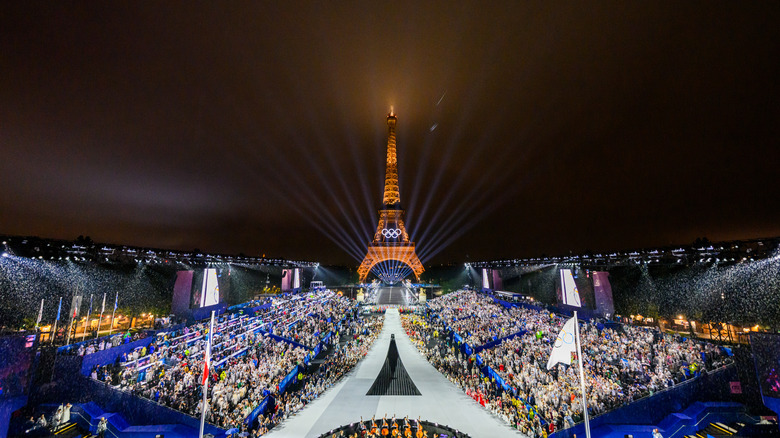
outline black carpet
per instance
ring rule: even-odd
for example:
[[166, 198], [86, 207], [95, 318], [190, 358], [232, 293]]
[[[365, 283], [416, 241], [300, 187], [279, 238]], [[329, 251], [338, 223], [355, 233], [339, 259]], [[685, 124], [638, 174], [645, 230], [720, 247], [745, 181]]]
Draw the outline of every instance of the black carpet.
[[399, 355], [393, 334], [392, 336], [386, 359], [381, 370], [370, 389], [366, 395], [373, 396], [419, 396], [421, 394], [405, 369]]

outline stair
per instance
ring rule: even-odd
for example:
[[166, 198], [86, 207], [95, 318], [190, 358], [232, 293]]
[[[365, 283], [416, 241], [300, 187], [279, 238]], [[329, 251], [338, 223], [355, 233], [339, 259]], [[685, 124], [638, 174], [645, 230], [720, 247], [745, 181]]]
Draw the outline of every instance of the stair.
[[72, 438], [81, 435], [80, 431], [76, 423], [77, 422], [70, 422], [65, 424], [58, 427], [52, 431], [54, 436], [60, 438]]
[[737, 429], [719, 422], [715, 422], [713, 423], [709, 423], [705, 428], [698, 430], [696, 434], [692, 437], [699, 438], [731, 438], [735, 437], [737, 433]]

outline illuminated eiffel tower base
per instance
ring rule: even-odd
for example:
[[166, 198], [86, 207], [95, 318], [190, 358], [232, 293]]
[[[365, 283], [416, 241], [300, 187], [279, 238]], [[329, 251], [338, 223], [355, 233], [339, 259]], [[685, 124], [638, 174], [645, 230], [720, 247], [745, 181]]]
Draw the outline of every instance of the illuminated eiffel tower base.
[[379, 221], [373, 240], [368, 244], [367, 253], [358, 269], [359, 283], [364, 283], [372, 269], [378, 264], [385, 262], [397, 262], [410, 268], [418, 281], [424, 269], [416, 253], [415, 243], [410, 241], [403, 219], [405, 212], [400, 205], [398, 181], [395, 128], [397, 119], [392, 110], [387, 118], [388, 129], [387, 160], [383, 202], [383, 209], [379, 210]]

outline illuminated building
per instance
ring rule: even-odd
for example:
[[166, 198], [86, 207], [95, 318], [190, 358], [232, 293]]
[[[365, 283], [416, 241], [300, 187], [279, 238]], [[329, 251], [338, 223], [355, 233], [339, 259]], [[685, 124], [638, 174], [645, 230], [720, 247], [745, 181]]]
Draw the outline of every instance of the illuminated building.
[[382, 209], [378, 210], [379, 216], [378, 225], [373, 240], [368, 245], [367, 252], [358, 270], [360, 283], [364, 283], [369, 273], [376, 264], [388, 261], [395, 261], [406, 265], [414, 272], [417, 281], [424, 270], [415, 250], [415, 243], [410, 241], [403, 219], [405, 211], [401, 208], [398, 181], [397, 157], [395, 128], [397, 123], [397, 119], [391, 108], [391, 112], [387, 116], [388, 133], [387, 148], [386, 170]]

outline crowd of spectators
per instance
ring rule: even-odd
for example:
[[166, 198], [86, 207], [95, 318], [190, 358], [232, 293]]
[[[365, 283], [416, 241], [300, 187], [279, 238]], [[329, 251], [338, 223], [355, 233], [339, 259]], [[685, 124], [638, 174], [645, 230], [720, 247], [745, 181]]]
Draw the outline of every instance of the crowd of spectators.
[[150, 335], [144, 331], [140, 331], [133, 333], [129, 330], [123, 333], [119, 333], [109, 336], [105, 336], [100, 338], [71, 345], [61, 350], [58, 354], [85, 356], [95, 352], [104, 350], [119, 346], [125, 343], [131, 342], [147, 338]]
[[[253, 331], [250, 317], [225, 327], [220, 331], [215, 329], [211, 358], [210, 389], [211, 410], [207, 413], [210, 422], [218, 426], [226, 427], [239, 423], [256, 407], [266, 393], [276, 388], [279, 382], [291, 368], [303, 361], [309, 350], [287, 342], [279, 342], [260, 331]], [[149, 359], [147, 364], [134, 357], [146, 353], [144, 349], [134, 352], [125, 364], [117, 363], [109, 366], [96, 368], [91, 377], [108, 382], [116, 387], [191, 415], [200, 416], [202, 400], [201, 378], [203, 374], [203, 360], [205, 352], [207, 322], [203, 322], [190, 327], [193, 340], [174, 343], [166, 340], [149, 348], [150, 354], [140, 357]]]
[[457, 386], [476, 401], [502, 419], [528, 436], [542, 437], [547, 435], [547, 431], [534, 407], [508, 391], [503, 391], [497, 382], [482, 375], [475, 356], [466, 356], [451, 337], [446, 335], [447, 330], [442, 322], [436, 318], [427, 318], [417, 315], [402, 315], [402, 325], [412, 341], [431, 364]]
[[[295, 414], [337, 382], [353, 368], [368, 352], [381, 331], [383, 326], [383, 317], [368, 316], [355, 318], [347, 321], [341, 332], [334, 339], [333, 347], [323, 364], [309, 366], [305, 374], [299, 375], [300, 381], [289, 390], [279, 396], [274, 407], [258, 418], [258, 426], [252, 430], [252, 436], [260, 436], [266, 433], [278, 423]], [[338, 341], [343, 339], [343, 345]]]
[[272, 332], [278, 336], [290, 339], [312, 348], [318, 344], [323, 336], [328, 333], [351, 306], [351, 300], [345, 297], [335, 295], [316, 300], [301, 301], [286, 312], [291, 315], [295, 315], [295, 319], [292, 323], [275, 325]]
[[451, 329], [462, 336], [467, 344], [474, 346], [482, 345], [497, 337], [502, 337], [518, 331], [522, 328], [522, 322], [516, 319], [516, 315], [510, 310], [494, 302], [493, 298], [474, 292], [465, 291], [461, 292], [448, 294], [428, 302], [428, 307], [442, 319], [447, 322]]
[[[430, 362], [466, 392], [501, 418], [531, 436], [544, 436], [554, 430], [572, 426], [583, 418], [576, 357], [570, 365], [558, 364], [548, 371], [546, 366], [557, 335], [568, 318], [541, 310], [523, 307], [504, 308], [484, 294], [468, 291], [460, 291], [428, 302], [432, 313], [426, 318], [405, 315], [404, 322], [407, 331]], [[608, 411], [669, 387], [707, 370], [716, 368], [728, 359], [718, 346], [663, 333], [656, 330], [625, 325], [606, 326], [598, 321], [580, 323], [589, 412], [592, 416]], [[466, 358], [448, 328], [459, 335], [474, 349], [490, 342], [501, 342]], [[482, 376], [479, 364], [490, 366], [511, 390], [504, 391], [498, 381]]]
[[[212, 341], [209, 381], [209, 408], [206, 412], [207, 421], [219, 427], [246, 429], [245, 419], [270, 394], [276, 401], [273, 408], [260, 418], [259, 425], [252, 433], [261, 434], [301, 408], [340, 378], [366, 354], [381, 328], [381, 320], [373, 317], [360, 318], [351, 300], [325, 291], [311, 295], [298, 295], [274, 298], [270, 305], [253, 315], [232, 314], [223, 316], [216, 321]], [[115, 387], [194, 416], [200, 416], [202, 408], [202, 380], [209, 321], [202, 321], [178, 330], [158, 334], [153, 342], [121, 356], [115, 363], [92, 369], [91, 377]], [[302, 373], [293, 391], [280, 391], [280, 382], [295, 368], [313, 357], [313, 347], [325, 340], [328, 333], [329, 344], [325, 345], [329, 359], [313, 373]]]

